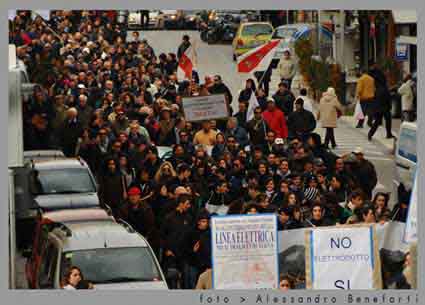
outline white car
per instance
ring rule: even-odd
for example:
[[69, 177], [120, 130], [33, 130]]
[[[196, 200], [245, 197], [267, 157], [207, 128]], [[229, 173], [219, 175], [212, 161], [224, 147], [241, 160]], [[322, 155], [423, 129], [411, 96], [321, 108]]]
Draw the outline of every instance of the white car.
[[41, 264], [45, 270], [41, 270], [40, 283], [36, 286], [42, 289], [61, 289], [61, 282], [71, 266], [77, 266], [81, 269], [84, 279], [94, 284], [95, 290], [160, 289], [168, 289], [164, 275], [156, 258], [150, 246], [143, 236], [134, 231], [128, 224], [121, 224], [110, 221], [89, 221], [83, 222], [60, 224], [48, 234], [46, 246], [48, 250]]
[[397, 187], [403, 187], [407, 191], [411, 190], [413, 186], [413, 183], [417, 165], [417, 122], [403, 122], [400, 127], [400, 129], [397, 141], [395, 152], [395, 157], [396, 169], [394, 182]]

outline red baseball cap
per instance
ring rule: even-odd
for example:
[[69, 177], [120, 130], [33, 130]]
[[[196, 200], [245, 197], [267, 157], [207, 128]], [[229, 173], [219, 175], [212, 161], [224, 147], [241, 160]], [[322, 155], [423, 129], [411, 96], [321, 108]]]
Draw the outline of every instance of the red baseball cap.
[[141, 192], [139, 188], [137, 187], [133, 187], [129, 189], [128, 194], [129, 196], [136, 195], [141, 195]]

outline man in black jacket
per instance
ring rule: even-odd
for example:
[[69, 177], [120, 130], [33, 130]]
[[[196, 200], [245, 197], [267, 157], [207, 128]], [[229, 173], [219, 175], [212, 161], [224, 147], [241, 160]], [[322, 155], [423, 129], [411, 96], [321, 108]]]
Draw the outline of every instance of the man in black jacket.
[[373, 164], [369, 161], [364, 158], [363, 148], [359, 147], [354, 150], [353, 154], [355, 154], [357, 161], [353, 166], [353, 174], [356, 178], [357, 181], [369, 200], [371, 199], [372, 195], [372, 191], [375, 187], [377, 183], [377, 175], [376, 170]]
[[220, 75], [215, 75], [214, 78], [214, 85], [213, 85], [209, 88], [209, 92], [212, 94], [225, 94], [226, 98], [226, 100], [230, 114], [231, 116], [233, 111], [231, 107], [231, 102], [232, 104], [233, 97], [229, 88], [224, 84]]
[[284, 112], [285, 117], [288, 117], [293, 111], [293, 106], [295, 98], [291, 91], [288, 89], [288, 85], [284, 82], [280, 82], [279, 85], [278, 89], [272, 97], [275, 101], [278, 108]]
[[184, 35], [182, 41], [182, 42], [178, 48], [177, 56], [179, 60], [181, 57], [187, 49], [191, 46], [190, 39], [188, 35]]
[[177, 206], [174, 211], [171, 212], [166, 216], [161, 225], [161, 229], [160, 233], [161, 237], [161, 247], [163, 250], [163, 267], [165, 271], [171, 268], [176, 268], [182, 273], [186, 258], [184, 249], [182, 246], [193, 226], [193, 219], [189, 211], [191, 204], [191, 200], [189, 195], [182, 194], [177, 199]]
[[257, 106], [254, 110], [254, 118], [251, 120], [247, 122], [247, 128], [252, 146], [252, 150], [254, 146], [260, 145], [264, 145], [266, 142], [266, 137], [267, 133], [270, 129], [267, 124], [264, 120], [262, 116], [262, 110], [260, 106]]
[[305, 141], [310, 134], [316, 127], [316, 120], [313, 114], [309, 111], [304, 109], [303, 106], [304, 101], [300, 98], [296, 100], [295, 105], [296, 109], [295, 112], [291, 113], [288, 118], [287, 124], [288, 126], [289, 138], [299, 137]]

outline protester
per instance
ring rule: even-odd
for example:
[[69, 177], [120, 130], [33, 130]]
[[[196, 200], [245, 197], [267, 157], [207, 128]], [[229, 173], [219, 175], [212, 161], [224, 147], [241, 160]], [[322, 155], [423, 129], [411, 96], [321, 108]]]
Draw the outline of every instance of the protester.
[[[316, 121], [312, 112], [314, 101], [307, 97], [307, 90], [302, 88], [296, 100], [290, 88], [296, 68], [290, 52], [286, 52], [278, 70], [282, 79], [272, 99], [268, 98], [266, 73], [263, 84], [255, 85], [254, 80], [248, 79], [237, 96], [239, 111], [233, 116], [218, 120], [188, 121], [184, 118], [183, 97], [224, 94], [228, 107], [233, 100], [232, 91], [223, 82], [224, 75], [206, 76], [204, 82], [198, 84], [194, 73], [194, 80], [182, 80], [177, 77], [178, 60], [190, 45], [190, 35], [185, 35], [176, 53], [161, 54], [157, 57], [149, 42], [134, 33], [131, 43], [116, 30], [117, 21], [102, 16], [103, 12], [83, 11], [84, 18], [76, 18], [81, 13], [56, 11], [47, 23], [63, 39], [47, 33], [46, 25], [36, 26], [30, 17], [25, 24], [18, 18], [11, 23], [19, 30], [9, 40], [18, 46], [17, 56], [25, 61], [31, 81], [38, 83], [34, 94], [23, 106], [24, 149], [60, 149], [69, 157], [78, 157], [85, 160], [95, 175], [101, 207], [109, 206], [115, 217], [124, 219], [149, 241], [166, 275], [168, 270], [177, 269], [180, 284], [172, 287], [207, 289], [212, 288], [211, 248], [209, 218], [212, 212], [223, 215], [272, 213], [278, 215], [278, 229], [282, 231], [350, 223], [373, 222], [372, 210], [376, 221], [406, 221], [410, 195], [405, 191], [389, 215], [388, 200], [381, 192], [375, 195], [372, 209], [364, 209], [377, 183], [377, 175], [374, 165], [364, 157], [363, 148], [341, 157], [327, 148], [328, 144], [336, 145], [333, 133], [340, 108], [333, 90], [329, 89], [320, 102], [318, 119], [327, 130], [325, 140], [315, 133]], [[373, 102], [380, 106], [374, 116], [374, 129], [382, 116], [388, 115], [384, 97], [385, 82], [377, 69], [371, 69], [370, 76], [364, 73], [357, 85], [357, 95], [366, 115]], [[256, 97], [259, 106], [250, 104]], [[32, 40], [32, 48], [23, 47]]]
[[412, 78], [410, 74], [407, 74], [404, 79], [403, 84], [399, 87], [398, 92], [401, 96], [402, 119], [402, 120], [407, 121], [412, 121], [412, 115], [414, 110], [413, 99], [414, 101], [413, 88], [412, 90], [413, 83]]

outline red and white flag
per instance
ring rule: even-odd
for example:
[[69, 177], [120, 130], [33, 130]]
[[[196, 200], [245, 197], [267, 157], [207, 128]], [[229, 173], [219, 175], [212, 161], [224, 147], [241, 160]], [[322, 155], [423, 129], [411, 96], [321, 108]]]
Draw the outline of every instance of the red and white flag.
[[179, 80], [183, 80], [184, 79], [188, 80], [192, 80], [192, 71], [195, 70], [196, 62], [196, 53], [192, 45], [190, 45], [182, 55], [179, 60], [177, 72], [177, 76]]
[[258, 100], [254, 92], [253, 93], [252, 91], [251, 96], [249, 100], [249, 103], [247, 111], [247, 116], [246, 121], [252, 120], [254, 118], [254, 114], [255, 108], [259, 106]]
[[270, 63], [273, 58], [275, 51], [281, 40], [272, 40], [257, 47], [238, 57], [237, 64], [237, 68], [239, 73], [252, 73], [256, 71], [266, 71]]

